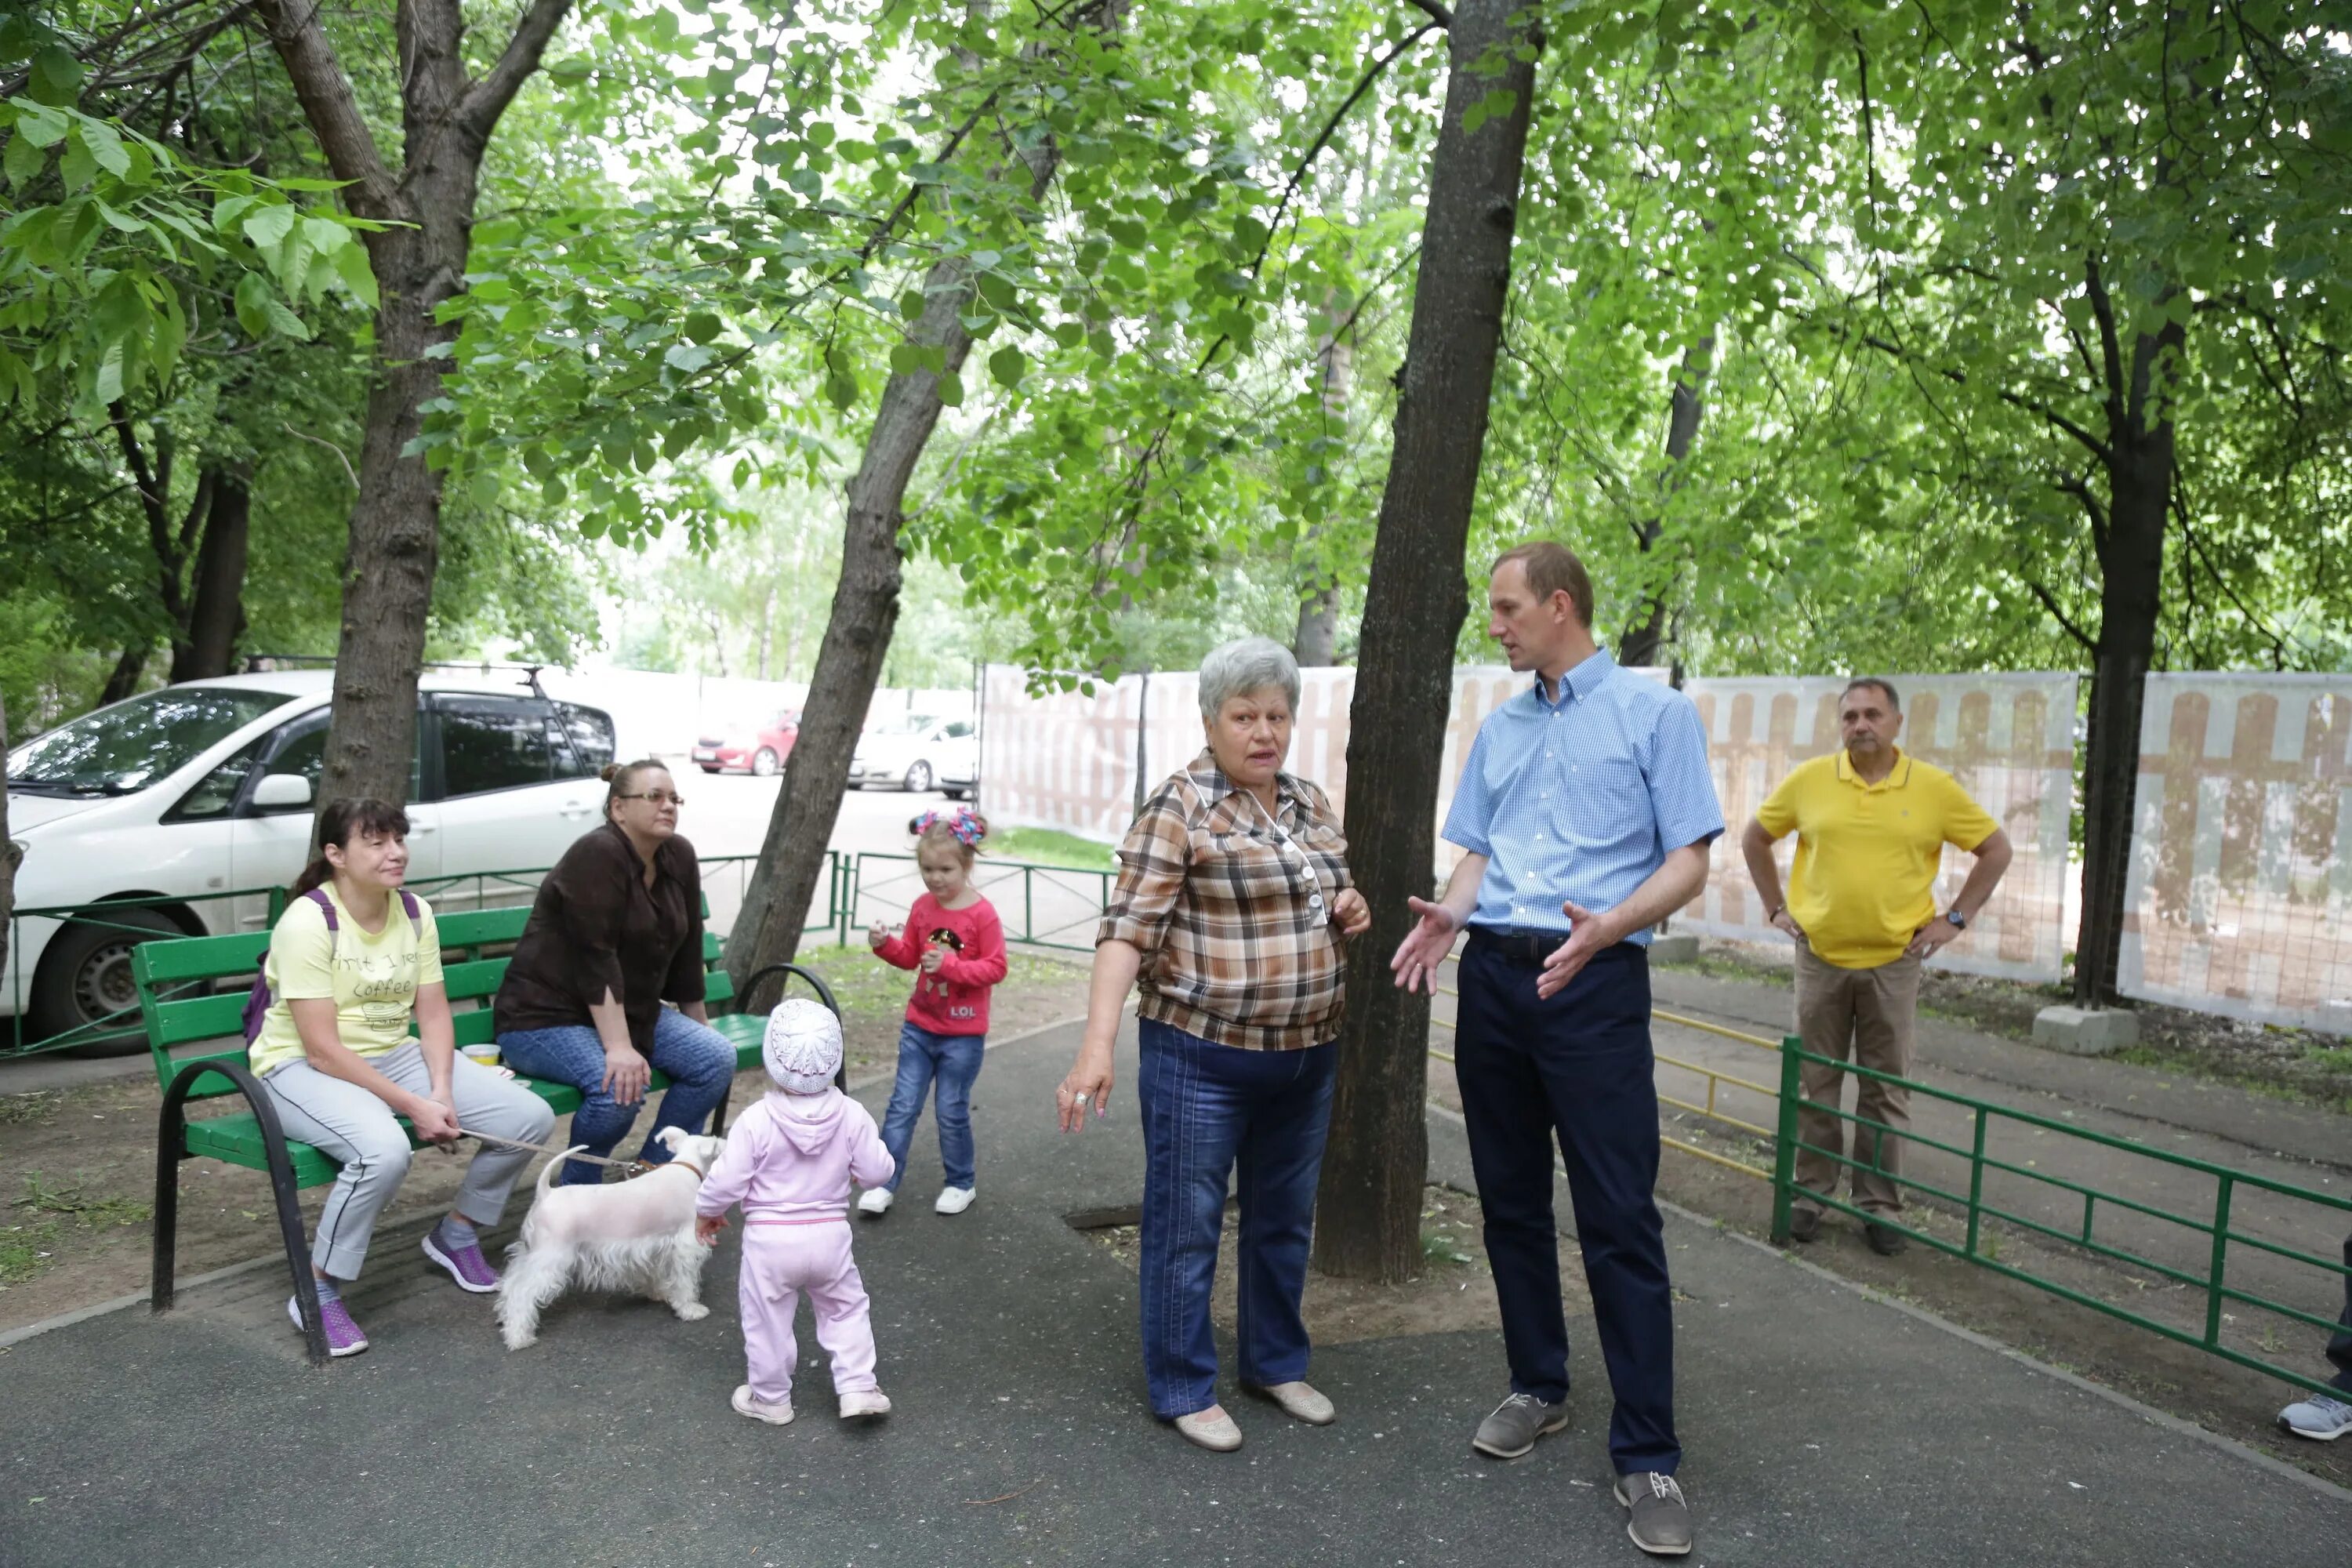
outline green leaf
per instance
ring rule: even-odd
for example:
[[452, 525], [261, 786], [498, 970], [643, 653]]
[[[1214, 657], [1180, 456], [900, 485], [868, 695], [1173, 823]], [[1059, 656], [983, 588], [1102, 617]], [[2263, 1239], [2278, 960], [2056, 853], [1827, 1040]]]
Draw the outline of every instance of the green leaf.
[[268, 282], [259, 273], [247, 272], [240, 279], [234, 293], [234, 309], [238, 321], [248, 336], [258, 339], [266, 334], [270, 325], [268, 306], [274, 300]]
[[101, 358], [95, 379], [95, 396], [100, 403], [110, 405], [120, 400], [123, 395], [125, 349], [122, 342], [118, 340], [108, 344]]
[[116, 130], [102, 122], [84, 118], [75, 128], [76, 139], [80, 142], [100, 167], [120, 178], [129, 175], [131, 166], [131, 159]]
[[1009, 389], [1017, 388], [1024, 376], [1028, 368], [1025, 357], [1017, 346], [1009, 345], [996, 351], [990, 358], [989, 365], [992, 375], [999, 384]]
[[927, 300], [921, 289], [910, 288], [900, 295], [898, 305], [902, 319], [910, 321], [919, 319], [927, 308]]
[[897, 374], [913, 374], [923, 369], [923, 357], [919, 346], [908, 343], [900, 343], [890, 349], [889, 360], [892, 372]]
[[353, 296], [373, 310], [379, 304], [379, 293], [364, 246], [352, 245], [334, 254], [332, 260], [338, 277]]
[[239, 195], [222, 198], [215, 203], [213, 212], [213, 226], [217, 232], [230, 233], [240, 217], [257, 204], [258, 198], [249, 195]]
[[467, 486], [468, 495], [476, 505], [487, 508], [495, 502], [501, 489], [501, 478], [494, 468], [485, 468], [475, 472]]
[[18, 187], [37, 177], [47, 165], [47, 152], [20, 131], [8, 142], [4, 159], [0, 163], [12, 187]]
[[267, 250], [278, 247], [293, 229], [298, 216], [292, 205], [279, 204], [262, 207], [245, 219], [241, 229], [256, 247]]
[[34, 98], [43, 104], [69, 106], [76, 100], [85, 73], [82, 65], [63, 44], [52, 42], [38, 51], [33, 58], [30, 79]]
[[938, 390], [941, 404], [947, 407], [961, 407], [964, 400], [964, 389], [959, 376], [941, 376], [938, 383]]
[[331, 255], [341, 250], [350, 244], [352, 235], [350, 230], [341, 224], [327, 217], [306, 217], [301, 220], [300, 232], [305, 242], [321, 255]]
[[18, 133], [37, 148], [46, 149], [65, 140], [69, 123], [66, 116], [51, 108], [20, 100], [15, 106], [17, 110], [16, 129]]
[[664, 354], [664, 363], [673, 368], [688, 374], [701, 371], [717, 357], [715, 350], [699, 343], [678, 343], [671, 346]]
[[97, 162], [79, 137], [68, 140], [61, 159], [59, 173], [68, 190], [81, 190], [93, 183], [99, 171]]
[[723, 323], [717, 315], [705, 311], [698, 311], [688, 315], [683, 325], [683, 334], [691, 342], [698, 344], [709, 343], [720, 336], [724, 329]]
[[145, 233], [151, 231], [151, 226], [143, 220], [119, 212], [101, 200], [97, 200], [95, 204], [101, 217], [110, 226], [121, 233]]

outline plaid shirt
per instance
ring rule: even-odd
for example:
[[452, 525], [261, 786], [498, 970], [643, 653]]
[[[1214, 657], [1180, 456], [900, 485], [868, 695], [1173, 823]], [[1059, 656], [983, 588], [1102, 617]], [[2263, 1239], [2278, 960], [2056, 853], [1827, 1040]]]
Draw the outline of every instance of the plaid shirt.
[[1344, 1008], [1342, 938], [1329, 918], [1331, 905], [1350, 882], [1341, 826], [1321, 789], [1284, 773], [1276, 776], [1277, 811], [1271, 819], [1255, 795], [1230, 783], [1206, 751], [1151, 795], [1117, 853], [1121, 870], [1097, 933], [1097, 942], [1123, 939], [1142, 952], [1140, 1015], [1218, 1044], [1244, 1049], [1291, 1050], [1324, 1044], [1336, 1037]]

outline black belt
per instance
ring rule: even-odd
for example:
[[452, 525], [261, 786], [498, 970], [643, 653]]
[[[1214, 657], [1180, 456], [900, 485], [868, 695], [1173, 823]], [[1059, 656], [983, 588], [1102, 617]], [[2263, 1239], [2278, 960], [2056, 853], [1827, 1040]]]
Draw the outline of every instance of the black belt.
[[[1568, 939], [1569, 932], [1555, 930], [1519, 927], [1505, 928], [1474, 926], [1468, 929], [1468, 944], [1502, 961], [1528, 967], [1540, 967]], [[1622, 941], [1593, 955], [1593, 961], [1612, 956], [1646, 955], [1642, 945]]]

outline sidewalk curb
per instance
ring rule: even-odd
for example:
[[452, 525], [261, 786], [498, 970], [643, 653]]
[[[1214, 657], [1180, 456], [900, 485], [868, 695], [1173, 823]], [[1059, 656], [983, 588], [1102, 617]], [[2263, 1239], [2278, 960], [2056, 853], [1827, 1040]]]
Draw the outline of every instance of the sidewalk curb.
[[[2293, 1480], [2323, 1496], [2352, 1503], [2352, 1490], [2188, 1420], [2152, 1407], [2121, 1392], [2045, 1363], [2027, 1352], [1969, 1329], [1929, 1310], [1898, 1299], [1739, 1231], [1728, 1224], [1659, 1197], [1657, 1206], [1676, 1218], [1708, 1229], [1740, 1245], [1877, 1305], [1887, 1308], [1979, 1348], [1991, 1351], [2030, 1371], [2095, 1396], [2177, 1435], [2191, 1438], [2279, 1477]], [[1458, 1126], [1465, 1124], [1461, 1114], [1431, 1100], [1427, 1110]]]

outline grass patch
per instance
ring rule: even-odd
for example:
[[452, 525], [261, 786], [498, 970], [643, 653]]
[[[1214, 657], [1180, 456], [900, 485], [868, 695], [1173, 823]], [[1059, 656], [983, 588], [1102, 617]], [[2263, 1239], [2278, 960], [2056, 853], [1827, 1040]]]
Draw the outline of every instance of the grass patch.
[[58, 1109], [60, 1103], [60, 1096], [49, 1091], [34, 1091], [26, 1093], [0, 1097], [0, 1126], [26, 1124], [44, 1119]]
[[17, 1283], [49, 1267], [71, 1230], [86, 1231], [138, 1225], [152, 1217], [152, 1204], [121, 1197], [89, 1197], [78, 1189], [51, 1186], [39, 1173], [29, 1173], [25, 1180], [26, 1194], [10, 1204], [12, 1216], [19, 1212], [26, 1217], [0, 1228], [0, 1285]]
[[1005, 862], [1024, 863], [1094, 870], [1111, 870], [1116, 868], [1111, 847], [1057, 830], [1036, 827], [1010, 827], [992, 831], [985, 844], [985, 857]]
[[[803, 950], [796, 962], [822, 975], [833, 991], [845, 1018], [873, 1014], [895, 1015], [903, 1012], [913, 991], [914, 974], [886, 963], [862, 942], [853, 947], [833, 946]], [[1066, 983], [1082, 971], [1067, 963], [1016, 951], [1008, 954], [1007, 985]]]

